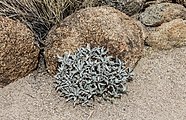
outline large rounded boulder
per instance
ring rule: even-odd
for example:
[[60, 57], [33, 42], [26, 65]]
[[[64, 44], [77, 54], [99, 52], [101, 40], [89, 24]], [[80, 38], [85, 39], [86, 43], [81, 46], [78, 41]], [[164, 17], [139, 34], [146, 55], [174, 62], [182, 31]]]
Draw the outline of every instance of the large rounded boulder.
[[57, 62], [57, 55], [62, 56], [66, 52], [75, 52], [79, 48], [88, 44], [92, 47], [98, 46], [107, 48], [112, 56], [116, 56], [125, 61], [128, 67], [134, 68], [135, 65], [142, 55], [142, 52], [144, 44], [144, 40], [145, 36], [142, 25], [125, 14], [113, 8], [103, 6], [105, 7], [95, 7], [83, 9], [78, 11], [66, 18], [64, 20], [59, 26], [55, 26], [49, 33], [46, 39], [46, 43], [45, 54], [44, 52], [48, 72], [52, 74], [52, 75], [56, 74]]
[[25, 25], [18, 21], [15, 21], [6, 17], [4, 17], [0, 16], [0, 86], [9, 84], [11, 82], [25, 76], [31, 72], [32, 70], [36, 68], [38, 60], [39, 49], [34, 45], [34, 35]]

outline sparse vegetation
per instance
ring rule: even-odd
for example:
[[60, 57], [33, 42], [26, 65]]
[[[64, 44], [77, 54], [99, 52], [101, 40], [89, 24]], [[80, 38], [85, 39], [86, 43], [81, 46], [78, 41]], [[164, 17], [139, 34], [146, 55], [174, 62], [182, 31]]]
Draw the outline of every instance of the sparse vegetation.
[[35, 33], [37, 40], [44, 40], [45, 37], [53, 25], [58, 24], [59, 24], [61, 20], [62, 20], [69, 15], [73, 13], [73, 12], [82, 8], [88, 7], [95, 6], [107, 5], [123, 11], [123, 8], [125, 8], [125, 4], [129, 1], [117, 0], [1, 0], [0, 3], [0, 15], [7, 16], [14, 19], [18, 19], [25, 23], [31, 30]]
[[92, 48], [91, 49], [89, 45], [85, 48], [81, 48], [77, 50], [78, 51], [73, 54], [65, 54], [65, 55], [61, 57], [59, 55], [58, 60], [59, 64], [58, 68], [58, 72], [56, 76], [55, 75], [56, 81], [56, 89], [60, 94], [60, 95], [64, 97], [68, 100], [66, 101], [70, 101], [74, 102], [74, 105], [78, 104], [85, 105], [90, 105], [93, 103], [91, 102], [96, 96], [105, 99], [103, 100], [108, 100], [113, 97], [116, 98], [121, 97], [122, 93], [126, 93], [126, 82], [132, 79], [133, 75], [131, 70], [125, 66], [125, 62], [121, 61], [120, 59], [109, 56], [107, 54], [108, 51], [105, 48], [101, 47], [103, 48], [98, 47]]
[[14, 19], [18, 19], [24, 22], [35, 34], [38, 39], [39, 37], [39, 40], [43, 40], [52, 26], [56, 24], [59, 24], [61, 20], [72, 13], [76, 10], [80, 9], [82, 7], [93, 6], [94, 2], [98, 1], [96, 0], [1, 0], [0, 3], [0, 15], [7, 16]]

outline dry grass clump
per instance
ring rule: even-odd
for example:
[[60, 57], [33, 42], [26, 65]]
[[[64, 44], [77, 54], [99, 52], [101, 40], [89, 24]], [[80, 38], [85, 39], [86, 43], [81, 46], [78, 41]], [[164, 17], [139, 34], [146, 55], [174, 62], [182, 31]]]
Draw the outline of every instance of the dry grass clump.
[[52, 26], [59, 23], [62, 19], [69, 15], [76, 10], [83, 7], [92, 6], [98, 0], [1, 0], [0, 3], [0, 15], [7, 16], [14, 19], [18, 19], [22, 21], [36, 34], [38, 38], [43, 39], [46, 35]]

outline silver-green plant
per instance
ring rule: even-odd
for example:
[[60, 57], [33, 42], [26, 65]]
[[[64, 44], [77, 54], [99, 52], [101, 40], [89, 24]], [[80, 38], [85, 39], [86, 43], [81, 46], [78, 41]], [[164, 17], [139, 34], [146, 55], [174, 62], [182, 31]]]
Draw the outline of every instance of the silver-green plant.
[[130, 79], [131, 79], [133, 75], [131, 70], [124, 65], [126, 64], [119, 59], [107, 55], [108, 52], [109, 51], [102, 47], [96, 47], [91, 49], [89, 45], [88, 44], [86, 48], [83, 47], [79, 49], [73, 54], [65, 54], [62, 57], [58, 56], [58, 71], [55, 77], [56, 79], [55, 83], [56, 85], [56, 89], [60, 94], [62, 96], [68, 99], [66, 100], [69, 101], [73, 101], [75, 106], [77, 104], [88, 105], [92, 104], [92, 100], [94, 100], [95, 96], [101, 97], [106, 100], [107, 100], [112, 97], [116, 98], [120, 97], [123, 93], [126, 93], [126, 82]]

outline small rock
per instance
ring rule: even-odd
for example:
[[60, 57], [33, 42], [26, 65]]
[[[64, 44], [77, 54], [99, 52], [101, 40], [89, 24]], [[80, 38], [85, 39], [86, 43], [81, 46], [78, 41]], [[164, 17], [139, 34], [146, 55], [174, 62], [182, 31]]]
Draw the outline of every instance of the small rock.
[[100, 0], [102, 4], [103, 5], [107, 5], [111, 7], [115, 7], [114, 8], [119, 10], [130, 16], [135, 14], [142, 10], [143, 8], [143, 6], [146, 0]]
[[[175, 3], [181, 4], [186, 7], [186, 0], [175, 0], [177, 2]], [[173, 1], [173, 0], [172, 0], [172, 1]]]
[[186, 45], [186, 20], [178, 19], [176, 19], [170, 22], [164, 23], [160, 26], [156, 28], [155, 27], [155, 31], [151, 31], [146, 41], [147, 44], [155, 48], [160, 49], [170, 49], [174, 47], [180, 47]]
[[141, 24], [118, 10], [111, 7], [107, 7], [95, 7], [83, 9], [74, 13], [68, 17], [62, 22], [60, 26], [57, 26], [52, 29], [46, 39], [46, 43], [47, 47], [45, 49], [45, 55], [47, 68], [49, 73], [54, 74], [56, 73], [57, 63], [57, 55], [61, 56], [66, 52], [73, 52], [79, 48], [86, 45], [88, 43], [92, 46], [90, 47], [103, 46], [109, 49], [109, 54], [114, 55], [112, 56], [117, 56], [121, 59], [126, 61], [129, 67], [133, 68], [137, 62], [141, 57], [144, 44], [145, 33], [143, 31]]
[[35, 46], [34, 45], [34, 34], [24, 25], [18, 21], [15, 21], [6, 17], [4, 17], [0, 16], [0, 86], [9, 84], [11, 82], [25, 76], [31, 72], [32, 70], [36, 68], [38, 60], [39, 49]]
[[161, 4], [156, 4], [149, 6], [151, 7], [146, 8], [144, 12], [140, 14], [139, 18], [142, 23], [146, 26], [155, 27], [159, 26], [163, 23], [168, 22], [172, 20], [181, 18], [182, 19], [186, 19], [186, 8], [183, 6], [178, 4], [168, 3], [159, 3]]

